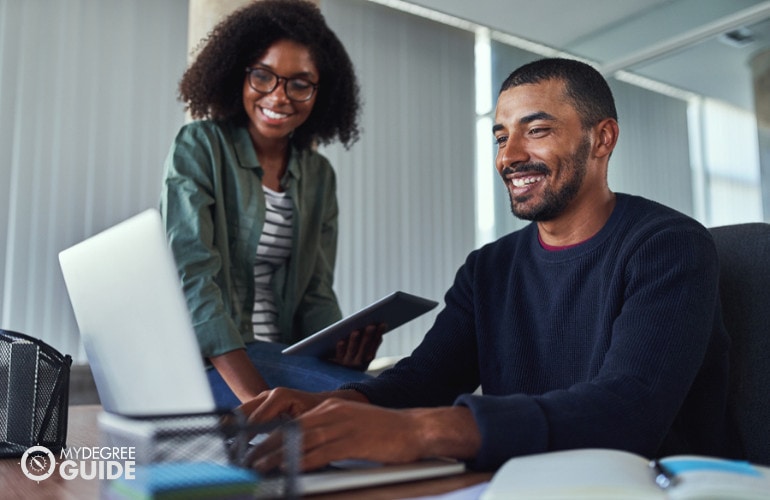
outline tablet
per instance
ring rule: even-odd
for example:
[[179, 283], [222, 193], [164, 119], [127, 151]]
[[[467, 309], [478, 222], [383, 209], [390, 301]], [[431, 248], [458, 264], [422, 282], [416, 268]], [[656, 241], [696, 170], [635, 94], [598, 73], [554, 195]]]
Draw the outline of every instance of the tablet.
[[369, 305], [347, 317], [286, 348], [281, 352], [288, 354], [311, 356], [326, 358], [333, 356], [337, 342], [349, 336], [352, 331], [364, 328], [371, 324], [385, 323], [388, 327], [387, 333], [436, 307], [438, 302], [400, 291], [396, 291]]

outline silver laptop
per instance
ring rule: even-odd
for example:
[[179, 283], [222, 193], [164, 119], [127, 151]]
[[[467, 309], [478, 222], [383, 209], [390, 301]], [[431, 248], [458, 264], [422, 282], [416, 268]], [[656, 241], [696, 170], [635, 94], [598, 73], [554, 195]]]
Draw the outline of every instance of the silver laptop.
[[[215, 411], [215, 406], [171, 251], [168, 245], [159, 212], [155, 209], [149, 209], [61, 252], [59, 258], [66, 285], [103, 408], [112, 415], [135, 416], [201, 413]], [[360, 462], [350, 461], [345, 469], [303, 474], [298, 478], [298, 488], [302, 495], [455, 474], [464, 471], [464, 464], [453, 460], [435, 459], [406, 465], [361, 467]], [[145, 424], [115, 418], [107, 414], [99, 421], [116, 429]]]
[[215, 406], [173, 258], [169, 248], [158, 210], [149, 209], [59, 253], [60, 264], [82, 340], [104, 411], [123, 415], [152, 415], [193, 413], [214, 411]]

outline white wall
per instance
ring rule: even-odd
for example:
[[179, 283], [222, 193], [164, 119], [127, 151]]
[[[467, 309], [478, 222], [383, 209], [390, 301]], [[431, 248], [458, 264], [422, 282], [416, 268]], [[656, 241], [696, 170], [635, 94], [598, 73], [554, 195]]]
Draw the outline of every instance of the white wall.
[[385, 336], [379, 355], [402, 355], [412, 351], [432, 323], [457, 270], [474, 244], [474, 113], [473, 34], [360, 0], [322, 0], [321, 6], [327, 20], [348, 50], [359, 76], [364, 104], [361, 140], [347, 152], [341, 146], [323, 149], [337, 170], [340, 211], [340, 241], [335, 285], [344, 313], [349, 313], [396, 289], [426, 296], [440, 302], [439, 308]]
[[187, 0], [23, 0], [0, 0], [0, 327], [37, 336], [82, 363], [85, 359], [57, 261], [57, 252], [141, 210], [158, 204], [162, 163], [175, 132], [185, 119], [181, 105], [175, 100], [176, 84], [186, 65], [187, 39]]

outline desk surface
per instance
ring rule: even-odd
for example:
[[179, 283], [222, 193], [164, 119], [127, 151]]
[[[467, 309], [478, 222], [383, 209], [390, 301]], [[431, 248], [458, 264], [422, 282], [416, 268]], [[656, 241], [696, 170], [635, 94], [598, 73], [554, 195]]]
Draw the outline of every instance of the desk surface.
[[[22, 473], [19, 457], [9, 459], [0, 459], [0, 497], [12, 499], [60, 499], [64, 500], [89, 499], [99, 499], [99, 481], [89, 481], [81, 479], [65, 480], [56, 473], [46, 480], [38, 482], [29, 479]], [[69, 407], [67, 444], [77, 446], [92, 446], [99, 443], [99, 432], [97, 422], [97, 415], [102, 407], [95, 405]]]
[[[86, 480], [79, 478], [68, 480], [59, 477], [58, 473], [45, 480], [38, 483], [25, 477], [20, 466], [20, 459], [0, 459], [0, 497], [14, 499], [34, 499], [51, 498], [67, 500], [99, 499], [99, 482], [95, 480]], [[425, 480], [399, 484], [312, 496], [313, 500], [336, 499], [385, 499], [415, 497], [441, 494], [489, 480], [492, 474], [487, 473], [466, 473], [460, 475], [443, 478]], [[72, 446], [93, 446], [99, 444], [99, 431], [96, 417], [101, 409], [98, 405], [70, 406], [68, 422], [67, 445]]]

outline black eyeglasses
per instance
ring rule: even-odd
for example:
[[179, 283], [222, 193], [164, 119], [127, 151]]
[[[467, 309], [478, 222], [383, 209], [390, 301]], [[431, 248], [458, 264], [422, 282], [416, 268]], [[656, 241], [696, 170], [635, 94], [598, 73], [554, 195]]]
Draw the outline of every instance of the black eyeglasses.
[[295, 101], [307, 101], [312, 98], [319, 85], [303, 78], [296, 77], [290, 78], [280, 76], [271, 71], [264, 68], [246, 68], [249, 84], [252, 89], [258, 92], [268, 94], [275, 90], [282, 80], [284, 81], [284, 92], [289, 99]]

